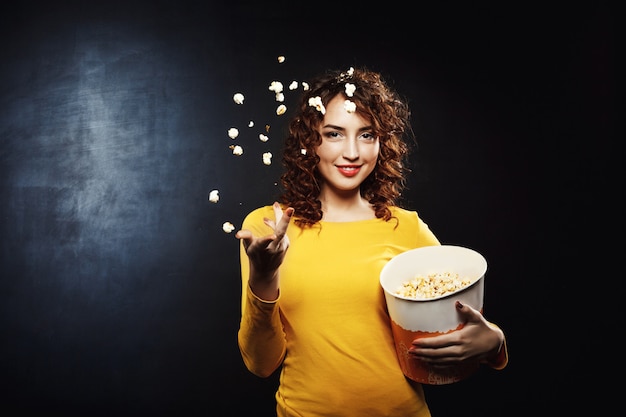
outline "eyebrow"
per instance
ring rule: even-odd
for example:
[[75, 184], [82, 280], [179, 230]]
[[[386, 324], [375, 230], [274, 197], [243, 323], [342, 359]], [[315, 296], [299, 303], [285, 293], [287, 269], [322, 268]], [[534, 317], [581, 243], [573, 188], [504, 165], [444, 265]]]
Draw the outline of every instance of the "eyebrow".
[[[344, 131], [346, 129], [345, 128], [340, 126], [329, 124], [328, 124], [321, 127], [323, 129], [332, 129]], [[371, 130], [374, 128], [370, 125], [362, 127], [357, 131], [361, 132]]]

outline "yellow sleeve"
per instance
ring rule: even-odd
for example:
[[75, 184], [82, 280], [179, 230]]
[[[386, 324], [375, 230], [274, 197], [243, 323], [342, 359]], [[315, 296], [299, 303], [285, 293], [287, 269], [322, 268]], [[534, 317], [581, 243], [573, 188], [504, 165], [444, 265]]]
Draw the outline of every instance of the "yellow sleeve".
[[268, 377], [280, 366], [286, 351], [286, 342], [279, 313], [278, 302], [266, 302], [255, 296], [247, 284], [243, 289], [246, 300], [246, 305], [243, 311], [238, 336], [238, 342], [243, 361], [247, 368], [254, 374], [261, 377]]
[[[241, 279], [242, 283], [241, 318], [238, 334], [238, 345], [245, 365], [253, 374], [263, 377], [268, 377], [280, 366], [286, 351], [286, 341], [280, 316], [278, 300], [268, 302], [257, 297], [248, 286], [249, 266], [249, 261], [242, 242], [240, 248]], [[247, 216], [241, 228], [251, 230], [257, 237], [273, 232], [263, 222], [263, 217], [269, 217], [273, 215], [271, 208], [266, 207], [255, 210]]]
[[505, 339], [497, 355], [493, 358], [486, 362], [486, 364], [494, 369], [498, 370], [502, 370], [507, 366], [508, 362], [508, 351], [506, 341]]

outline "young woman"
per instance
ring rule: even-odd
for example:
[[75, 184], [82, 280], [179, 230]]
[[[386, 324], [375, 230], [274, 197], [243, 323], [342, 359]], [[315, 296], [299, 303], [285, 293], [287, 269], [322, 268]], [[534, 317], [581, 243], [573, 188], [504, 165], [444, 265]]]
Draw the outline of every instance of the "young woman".
[[[310, 83], [311, 89], [305, 92], [290, 124], [283, 155], [285, 170], [281, 178], [283, 192], [278, 202], [255, 210], [248, 214], [236, 235], [241, 241], [242, 313], [238, 339], [243, 361], [252, 373], [265, 378], [281, 367], [276, 409], [278, 417], [295, 416], [431, 416], [421, 385], [405, 377], [399, 366], [384, 297], [379, 281], [380, 270], [393, 256], [413, 248], [441, 244], [417, 213], [400, 207], [398, 202], [409, 170], [406, 165], [409, 149], [406, 139], [411, 135], [409, 107], [378, 73], [350, 68], [344, 72], [329, 72]], [[411, 354], [440, 367], [468, 361], [479, 362], [500, 370], [508, 363], [504, 333], [470, 306], [457, 304], [457, 309], [467, 322], [461, 330], [438, 336], [414, 340]]]

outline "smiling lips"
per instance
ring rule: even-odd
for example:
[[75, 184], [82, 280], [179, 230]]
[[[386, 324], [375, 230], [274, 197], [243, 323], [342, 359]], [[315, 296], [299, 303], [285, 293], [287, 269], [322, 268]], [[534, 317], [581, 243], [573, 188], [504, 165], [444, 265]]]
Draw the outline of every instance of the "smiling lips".
[[359, 173], [361, 166], [359, 165], [340, 165], [342, 166], [337, 166], [338, 169], [341, 174], [345, 176], [350, 177], [357, 175]]

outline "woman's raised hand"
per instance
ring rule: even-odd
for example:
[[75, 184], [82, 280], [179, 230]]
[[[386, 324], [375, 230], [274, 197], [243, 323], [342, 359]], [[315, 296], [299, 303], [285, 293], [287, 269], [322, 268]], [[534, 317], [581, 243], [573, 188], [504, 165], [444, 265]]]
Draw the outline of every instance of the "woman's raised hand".
[[264, 299], [272, 299], [272, 296], [278, 297], [278, 269], [282, 263], [289, 245], [289, 239], [286, 232], [295, 209], [289, 207], [283, 211], [279, 203], [275, 202], [273, 206], [275, 220], [265, 218], [264, 223], [272, 229], [273, 233], [265, 236], [255, 237], [251, 231], [243, 229], [237, 232], [235, 236], [242, 241], [250, 263], [250, 271], [249, 284], [257, 296]]

